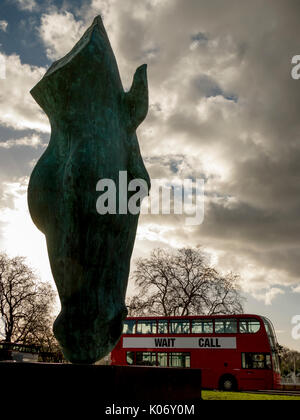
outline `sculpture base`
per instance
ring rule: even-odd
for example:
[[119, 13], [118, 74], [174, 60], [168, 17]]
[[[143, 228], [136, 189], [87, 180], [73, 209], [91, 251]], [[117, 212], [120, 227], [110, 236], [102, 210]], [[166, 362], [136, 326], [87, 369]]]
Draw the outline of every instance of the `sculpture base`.
[[140, 414], [148, 413], [150, 404], [159, 404], [163, 407], [167, 405], [183, 403], [188, 407], [192, 407], [195, 403], [199, 404], [201, 397], [201, 371], [197, 369], [166, 368], [154, 367], [101, 366], [87, 365], [28, 363], [0, 363], [0, 393], [2, 402], [8, 396], [17, 402], [21, 399], [27, 401], [36, 401], [42, 399], [46, 403], [45, 410], [51, 402], [64, 403], [68, 400], [72, 411], [82, 408], [82, 404], [88, 404], [89, 409], [96, 408], [99, 414], [116, 414], [117, 409], [134, 405], [140, 409]]

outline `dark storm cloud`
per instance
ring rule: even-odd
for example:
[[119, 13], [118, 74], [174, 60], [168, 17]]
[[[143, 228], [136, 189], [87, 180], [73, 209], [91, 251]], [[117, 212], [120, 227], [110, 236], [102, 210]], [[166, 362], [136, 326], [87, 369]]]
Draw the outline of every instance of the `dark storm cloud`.
[[210, 77], [204, 74], [205, 75], [200, 75], [195, 77], [191, 82], [191, 87], [192, 91], [196, 96], [197, 99], [202, 96], [207, 97], [213, 97], [221, 95], [223, 96], [223, 92], [218, 83]]
[[[150, 85], [156, 90], [163, 89], [166, 94], [177, 93], [177, 101], [173, 109], [157, 101], [165, 117], [156, 113], [151, 115], [146, 125], [160, 124], [160, 128], [153, 136], [153, 141], [143, 143], [146, 152], [155, 153], [170, 147], [178, 153], [185, 150], [187, 160], [193, 157], [199, 157], [199, 167], [209, 158], [229, 167], [227, 176], [207, 186], [209, 195], [211, 188], [221, 196], [228, 196], [235, 200], [233, 204], [224, 203], [212, 198], [206, 208], [206, 214], [203, 226], [194, 232], [193, 239], [203, 243], [212, 243], [228, 252], [236, 246], [242, 261], [248, 255], [249, 259], [257, 261], [258, 267], [275, 268], [286, 271], [298, 281], [299, 259], [296, 250], [300, 243], [300, 225], [299, 221], [300, 201], [300, 122], [299, 118], [300, 100], [300, 84], [291, 78], [291, 58], [299, 52], [300, 29], [298, 23], [300, 4], [296, 1], [198, 1], [190, 0], [187, 7], [186, 2], [174, 0], [142, 17], [133, 17], [126, 5], [120, 9], [119, 48], [123, 55], [136, 64], [136, 52], [143, 50], [145, 42], [156, 45], [158, 50], [158, 59], [150, 68]], [[197, 109], [203, 98], [224, 97], [215, 101], [203, 102], [204, 119]], [[127, 36], [128, 28], [134, 28], [137, 37]], [[160, 132], [163, 139], [159, 142], [157, 136]], [[158, 148], [153, 148], [156, 136]]]

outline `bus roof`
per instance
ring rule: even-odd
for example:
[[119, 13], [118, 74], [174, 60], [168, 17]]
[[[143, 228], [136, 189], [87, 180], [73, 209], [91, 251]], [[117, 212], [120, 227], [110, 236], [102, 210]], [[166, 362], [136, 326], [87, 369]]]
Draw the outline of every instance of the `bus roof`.
[[167, 320], [165, 319], [175, 320], [188, 319], [186, 320], [193, 319], [222, 319], [227, 318], [225, 319], [231, 318], [235, 319], [240, 318], [255, 318], [261, 320], [265, 317], [259, 315], [253, 314], [238, 314], [228, 315], [224, 314], [222, 315], [200, 315], [178, 316], [145, 316], [130, 316], [125, 319], [128, 320], [154, 320], [158, 319]]

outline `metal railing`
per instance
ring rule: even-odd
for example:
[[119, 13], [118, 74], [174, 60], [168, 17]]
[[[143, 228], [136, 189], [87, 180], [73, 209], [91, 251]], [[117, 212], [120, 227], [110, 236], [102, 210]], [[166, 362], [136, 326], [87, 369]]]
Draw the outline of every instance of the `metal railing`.
[[282, 378], [281, 383], [283, 385], [300, 385], [300, 377], [295, 377], [297, 378], [291, 377], [287, 378]]

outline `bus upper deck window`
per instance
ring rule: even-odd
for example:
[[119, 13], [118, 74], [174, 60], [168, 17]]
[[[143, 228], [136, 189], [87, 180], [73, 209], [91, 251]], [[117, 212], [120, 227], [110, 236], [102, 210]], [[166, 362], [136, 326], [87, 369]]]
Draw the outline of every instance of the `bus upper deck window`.
[[255, 320], [248, 322], [248, 328], [250, 333], [257, 333], [260, 329], [260, 322]]
[[260, 329], [260, 324], [259, 320], [253, 319], [241, 319], [239, 322], [239, 332], [242, 333], [257, 333]]
[[124, 322], [123, 333], [124, 334], [134, 334], [135, 321], [133, 320], [128, 320]]
[[173, 334], [186, 334], [190, 333], [190, 325], [189, 321], [181, 320], [173, 320], [171, 321], [170, 322], [170, 333]]
[[212, 321], [202, 320], [192, 320], [192, 332], [193, 334], [202, 333], [206, 333], [210, 334], [213, 333], [213, 323]]
[[220, 333], [218, 334], [225, 333], [236, 333], [237, 331], [237, 321], [234, 319], [216, 319], [215, 322], [215, 333]]
[[269, 341], [272, 350], [275, 350], [277, 346], [277, 343], [274, 328], [270, 321], [266, 318], [265, 317], [263, 318], [266, 331]]
[[212, 335], [213, 331], [213, 321], [207, 321], [203, 323], [203, 332], [206, 333], [211, 333]]
[[137, 324], [137, 334], [155, 334], [157, 333], [157, 329], [156, 320], [146, 320], [142, 321], [138, 321]]
[[236, 319], [216, 319], [215, 322], [215, 333], [218, 334], [232, 334], [237, 332], [237, 323]]
[[158, 334], [168, 334], [168, 321], [166, 320], [159, 320], [158, 323]]

